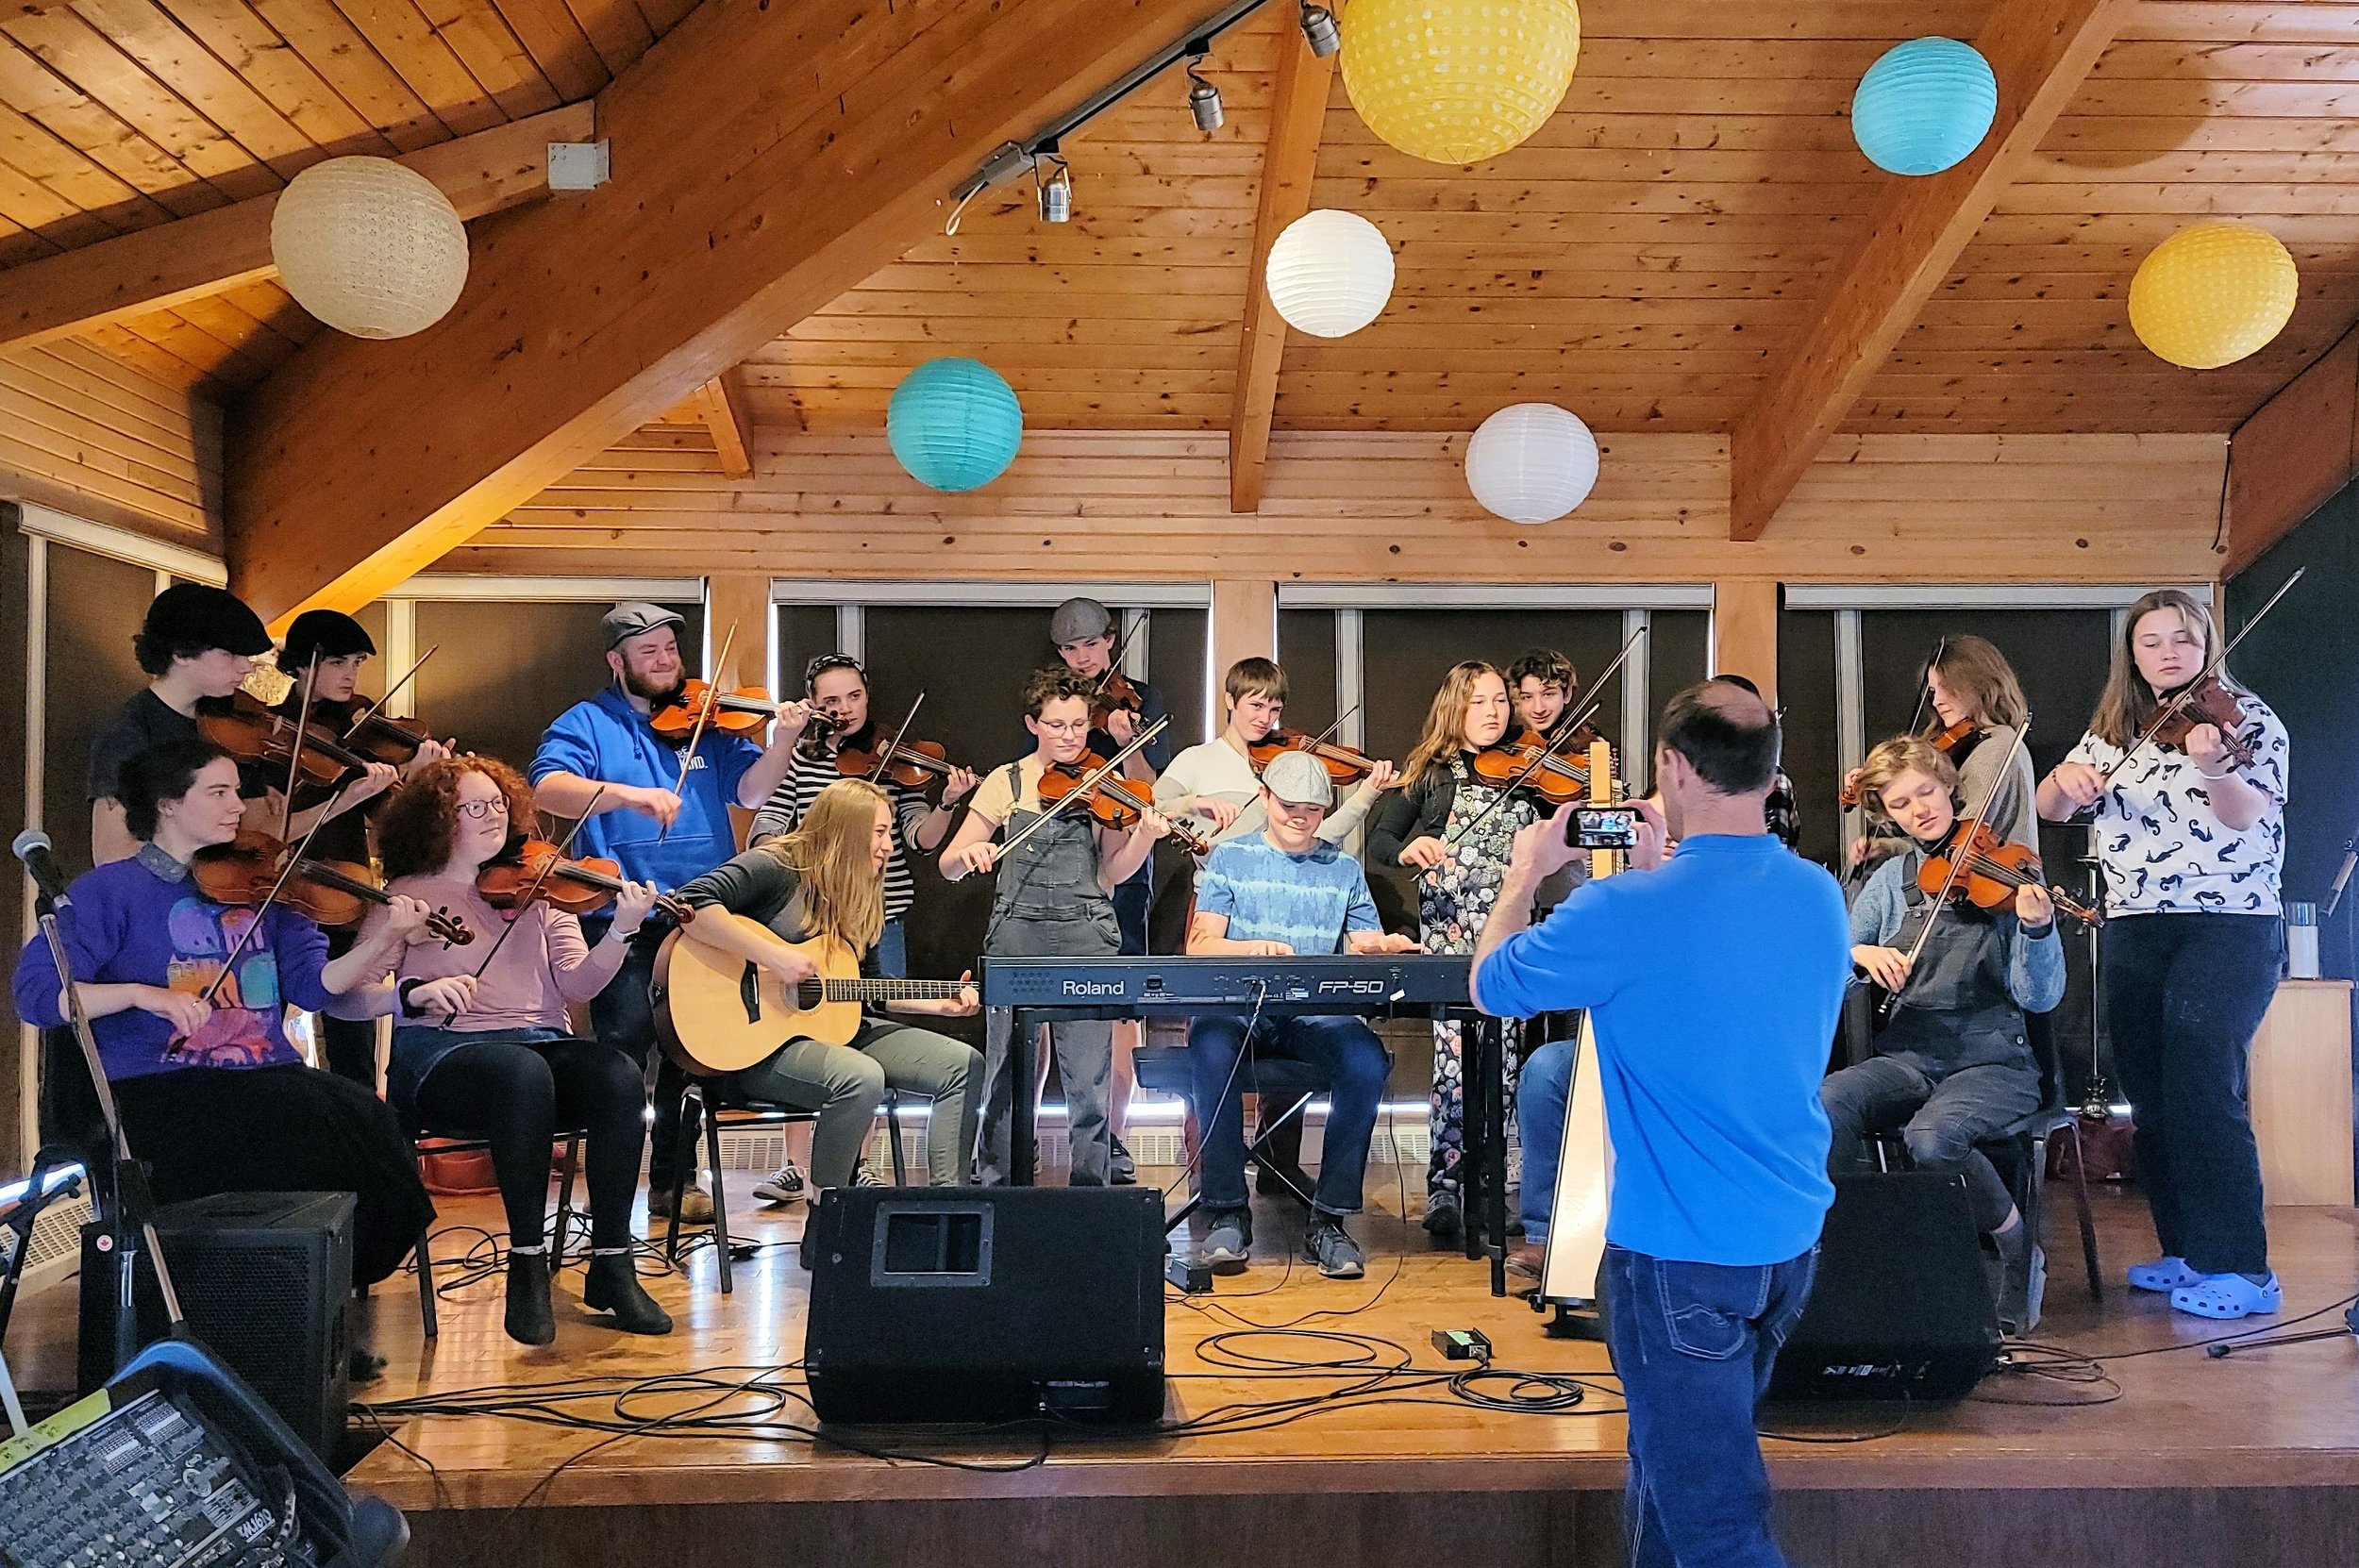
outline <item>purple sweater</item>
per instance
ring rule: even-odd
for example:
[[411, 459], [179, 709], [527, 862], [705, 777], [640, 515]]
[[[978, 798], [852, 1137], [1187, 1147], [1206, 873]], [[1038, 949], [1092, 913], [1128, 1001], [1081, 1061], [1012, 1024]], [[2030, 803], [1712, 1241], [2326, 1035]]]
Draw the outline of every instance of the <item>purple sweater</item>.
[[[254, 918], [251, 910], [219, 906], [203, 897], [171, 859], [148, 845], [136, 857], [96, 868], [75, 880], [59, 925], [75, 976], [83, 982], [148, 984], [200, 993], [220, 971], [224, 959]], [[318, 1011], [329, 998], [320, 980], [327, 956], [320, 927], [300, 914], [275, 907], [238, 957], [235, 973], [215, 995], [215, 1011], [195, 1038], [176, 1040], [166, 1019], [136, 1008], [92, 1020], [108, 1077], [118, 1081], [187, 1067], [253, 1067], [301, 1060], [283, 1031], [284, 1006]], [[21, 954], [14, 979], [14, 1002], [21, 1019], [43, 1028], [59, 1025], [59, 980], [45, 939], [37, 934]]]

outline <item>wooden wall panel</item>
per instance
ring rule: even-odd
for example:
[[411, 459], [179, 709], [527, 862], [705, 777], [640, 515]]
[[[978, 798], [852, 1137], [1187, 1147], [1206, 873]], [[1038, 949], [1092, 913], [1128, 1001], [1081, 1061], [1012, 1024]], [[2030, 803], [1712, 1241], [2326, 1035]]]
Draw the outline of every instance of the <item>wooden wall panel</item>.
[[26, 499], [217, 555], [221, 552], [221, 415], [216, 406], [184, 388], [172, 386], [84, 342], [69, 342], [0, 357], [0, 495]]
[[763, 431], [760, 476], [733, 482], [720, 476], [708, 444], [646, 436], [571, 475], [439, 564], [457, 571], [765, 571], [778, 575], [1011, 578], [1040, 575], [1211, 580], [1709, 581], [1713, 579], [2208, 582], [2226, 442], [2218, 436], [1977, 437], [1847, 436], [1836, 439], [1795, 492], [1768, 541], [1745, 545], [1728, 541], [1726, 442], [1712, 435], [1608, 436], [1599, 488], [1572, 519], [1531, 528], [1491, 518], [1473, 503], [1463, 477], [1464, 436], [1284, 432], [1274, 438], [1268, 492], [1259, 515], [1232, 517], [1221, 433], [1035, 431], [1010, 473], [981, 492], [955, 497], [924, 491], [898, 469], [879, 433]]

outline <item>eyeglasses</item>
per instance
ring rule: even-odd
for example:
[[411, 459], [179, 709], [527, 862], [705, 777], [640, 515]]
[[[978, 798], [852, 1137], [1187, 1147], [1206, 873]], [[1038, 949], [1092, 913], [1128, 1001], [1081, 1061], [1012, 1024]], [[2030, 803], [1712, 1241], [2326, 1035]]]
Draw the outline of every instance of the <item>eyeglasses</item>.
[[1034, 723], [1039, 730], [1044, 733], [1062, 735], [1084, 735], [1091, 729], [1090, 721], [1046, 721], [1035, 719]]
[[495, 798], [488, 800], [461, 801], [457, 803], [455, 809], [460, 815], [478, 821], [491, 819], [495, 816], [504, 819], [509, 815], [509, 809], [505, 798]]

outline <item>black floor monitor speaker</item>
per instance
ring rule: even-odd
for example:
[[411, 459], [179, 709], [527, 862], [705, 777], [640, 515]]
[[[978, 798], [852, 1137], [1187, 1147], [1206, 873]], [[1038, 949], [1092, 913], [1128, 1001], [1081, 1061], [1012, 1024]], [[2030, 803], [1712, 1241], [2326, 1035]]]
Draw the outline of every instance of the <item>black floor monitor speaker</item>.
[[997, 1423], [1047, 1414], [1062, 1420], [1127, 1425], [1152, 1423], [1163, 1412], [1163, 1204], [1155, 1189], [1144, 1188], [829, 1189], [811, 1220], [811, 1291], [804, 1359], [812, 1403], [822, 1422], [836, 1424]]
[[1773, 1399], [1951, 1401], [1963, 1397], [1994, 1366], [2001, 1337], [1964, 1179], [1954, 1173], [1899, 1172], [1837, 1177], [1835, 1201], [1826, 1220], [1814, 1291], [1804, 1315], [1778, 1359], [1769, 1395]]
[[[158, 1209], [155, 1226], [192, 1335], [239, 1376], [331, 1467], [339, 1462], [349, 1389], [348, 1302], [352, 1288], [353, 1195], [340, 1193], [229, 1193]], [[98, 1264], [96, 1227], [86, 1227], [83, 1243], [79, 1376], [84, 1393], [103, 1385], [112, 1374], [114, 1304], [104, 1290], [86, 1287], [107, 1276]], [[142, 1343], [163, 1336], [166, 1321], [150, 1272], [141, 1267], [136, 1296]]]

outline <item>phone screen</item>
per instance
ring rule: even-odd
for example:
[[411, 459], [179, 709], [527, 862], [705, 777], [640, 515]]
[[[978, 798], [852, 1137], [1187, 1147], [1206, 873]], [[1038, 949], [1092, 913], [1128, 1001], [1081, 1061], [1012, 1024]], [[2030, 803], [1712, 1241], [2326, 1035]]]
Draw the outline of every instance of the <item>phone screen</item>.
[[1583, 849], [1631, 849], [1636, 847], [1638, 814], [1635, 808], [1581, 806], [1566, 821], [1566, 842], [1569, 846]]

